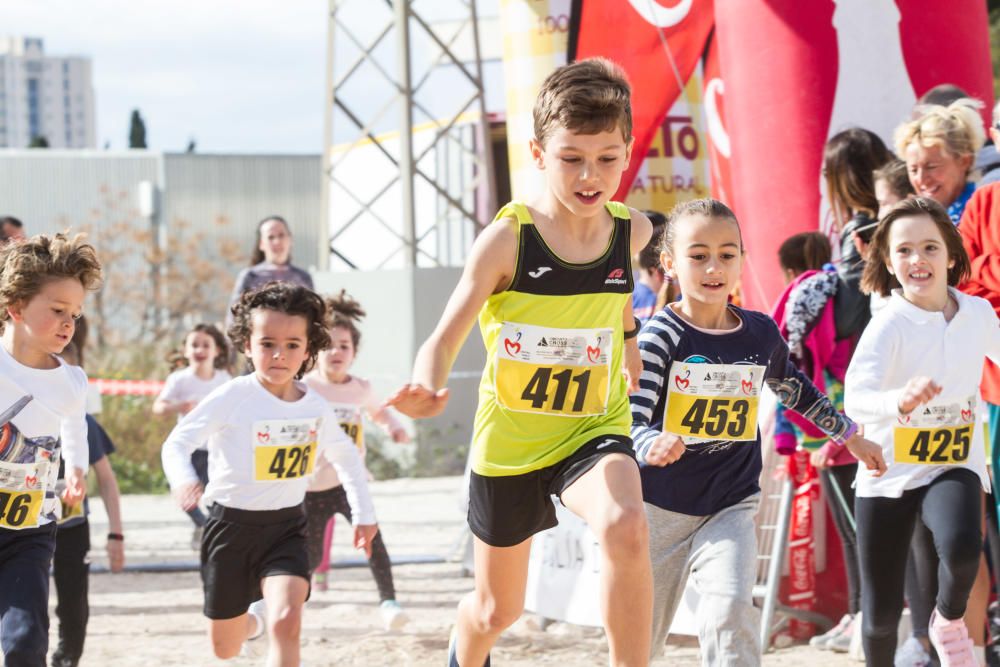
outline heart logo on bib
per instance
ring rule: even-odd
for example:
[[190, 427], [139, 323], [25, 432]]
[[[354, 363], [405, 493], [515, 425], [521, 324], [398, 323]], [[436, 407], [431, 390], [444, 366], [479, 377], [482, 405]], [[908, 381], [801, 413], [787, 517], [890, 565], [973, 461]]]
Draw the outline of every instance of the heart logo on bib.
[[741, 386], [742, 390], [745, 394], [750, 395], [753, 389], [753, 385], [752, 381], [741, 380]]
[[601, 351], [599, 347], [595, 347], [587, 346], [586, 350], [588, 359], [593, 363], [599, 359]]
[[29, 488], [33, 488], [37, 487], [38, 481], [37, 476], [27, 475], [25, 477], [25, 485]]
[[683, 391], [687, 389], [690, 383], [689, 379], [685, 378], [681, 378], [680, 376], [675, 376], [675, 384], [677, 388]]
[[508, 354], [512, 356], [520, 352], [521, 348], [519, 342], [514, 342], [509, 339], [505, 338], [504, 343], [505, 349]]
[[910, 415], [902, 415], [904, 416], [899, 416], [898, 419], [899, 423], [904, 424], [908, 424], [910, 421]]
[[972, 411], [963, 409], [961, 411], [961, 418], [967, 422], [972, 420]]

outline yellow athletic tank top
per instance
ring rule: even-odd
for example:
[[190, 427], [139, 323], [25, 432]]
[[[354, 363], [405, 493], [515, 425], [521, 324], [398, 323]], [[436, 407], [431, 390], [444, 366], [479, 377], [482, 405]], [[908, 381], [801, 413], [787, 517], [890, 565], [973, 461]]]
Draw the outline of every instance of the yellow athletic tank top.
[[577, 264], [563, 261], [545, 244], [524, 204], [514, 201], [501, 209], [494, 220], [516, 218], [518, 225], [518, 253], [511, 286], [487, 299], [478, 318], [488, 358], [481, 382], [473, 438], [473, 471], [483, 476], [506, 476], [528, 473], [560, 462], [590, 440], [603, 435], [627, 436], [632, 422], [626, 386], [621, 370], [623, 347], [622, 313], [633, 289], [630, 247], [630, 215], [626, 205], [610, 201], [606, 206], [615, 223], [606, 251], [591, 263]]

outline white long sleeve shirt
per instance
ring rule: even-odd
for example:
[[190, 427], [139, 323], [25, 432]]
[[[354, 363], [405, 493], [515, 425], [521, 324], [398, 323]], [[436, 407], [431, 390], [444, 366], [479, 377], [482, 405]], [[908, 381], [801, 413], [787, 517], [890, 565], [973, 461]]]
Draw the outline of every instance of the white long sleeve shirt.
[[329, 404], [304, 384], [296, 383], [305, 394], [294, 403], [272, 396], [252, 374], [233, 379], [212, 392], [174, 428], [163, 446], [162, 457], [165, 473], [172, 488], [196, 482], [198, 478], [190, 462], [190, 453], [207, 443], [209, 455], [209, 482], [204, 495], [207, 500], [227, 507], [250, 510], [274, 510], [297, 505], [303, 502], [309, 475], [313, 472], [317, 458], [323, 456], [337, 468], [352, 508], [355, 525], [375, 523], [374, 508], [369, 494], [365, 470], [357, 449], [343, 432]]
[[[874, 477], [871, 471], [859, 466], [856, 493], [859, 497], [900, 497], [904, 491], [924, 486], [948, 470], [958, 467], [970, 469], [980, 477], [984, 489], [989, 491], [990, 483], [986, 468], [979, 384], [986, 357], [1000, 363], [1000, 326], [992, 307], [987, 301], [948, 288], [958, 305], [958, 311], [950, 322], [946, 322], [943, 313], [924, 310], [906, 300], [896, 289], [885, 306], [875, 316], [862, 334], [846, 375], [844, 401], [846, 415], [864, 427], [864, 437], [882, 446], [888, 470], [881, 478]], [[913, 459], [909, 444], [899, 449], [895, 444], [903, 428], [929, 426], [936, 420], [945, 426], [966, 424], [970, 440], [967, 458], [962, 462], [934, 464], [935, 456], [946, 460], [955, 443], [932, 439], [921, 455], [925, 463], [897, 461], [897, 450], [905, 458]], [[928, 376], [943, 388], [941, 394], [928, 404], [919, 406], [907, 416], [898, 415], [898, 402], [904, 387], [912, 377]]]
[[[56, 356], [59, 365], [52, 369], [37, 369], [20, 364], [0, 345], [0, 492], [6, 499], [0, 528], [17, 529], [28, 528], [58, 520], [61, 512], [56, 486], [60, 458], [65, 461], [67, 468], [87, 469], [89, 465], [86, 416], [87, 378], [82, 369], [66, 364]], [[10, 504], [15, 497], [33, 496], [26, 513], [12, 511]]]

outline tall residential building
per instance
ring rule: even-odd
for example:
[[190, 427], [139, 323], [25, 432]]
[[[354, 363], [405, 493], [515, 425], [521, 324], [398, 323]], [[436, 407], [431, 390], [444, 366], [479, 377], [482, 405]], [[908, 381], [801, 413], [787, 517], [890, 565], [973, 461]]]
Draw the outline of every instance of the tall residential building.
[[35, 137], [44, 137], [52, 148], [96, 148], [95, 107], [90, 58], [81, 57], [54, 57], [44, 55], [43, 39], [23, 37], [0, 37], [0, 147], [13, 148], [27, 148]]

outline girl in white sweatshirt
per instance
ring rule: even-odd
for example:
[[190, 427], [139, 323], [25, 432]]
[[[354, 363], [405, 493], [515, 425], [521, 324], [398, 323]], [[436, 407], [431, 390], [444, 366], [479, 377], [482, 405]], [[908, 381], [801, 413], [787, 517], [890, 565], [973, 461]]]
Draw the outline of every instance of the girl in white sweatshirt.
[[986, 357], [1000, 362], [1000, 326], [989, 302], [957, 291], [954, 287], [968, 276], [970, 265], [959, 234], [943, 208], [928, 197], [903, 201], [882, 220], [873, 237], [862, 287], [890, 299], [864, 331], [847, 372], [845, 383], [845, 412], [865, 429], [865, 437], [882, 445], [888, 471], [879, 478], [859, 467], [856, 492], [856, 515], [862, 584], [863, 638], [868, 665], [892, 666], [896, 640], [896, 629], [902, 609], [905, 565], [917, 515], [932, 533], [939, 560], [937, 602], [928, 634], [944, 667], [979, 665], [963, 617], [981, 554], [981, 489], [989, 490], [977, 389]]

